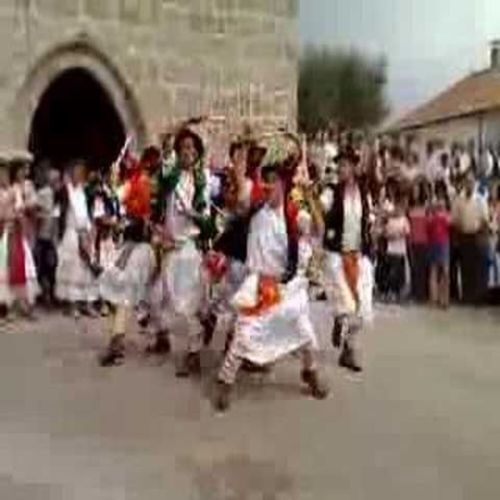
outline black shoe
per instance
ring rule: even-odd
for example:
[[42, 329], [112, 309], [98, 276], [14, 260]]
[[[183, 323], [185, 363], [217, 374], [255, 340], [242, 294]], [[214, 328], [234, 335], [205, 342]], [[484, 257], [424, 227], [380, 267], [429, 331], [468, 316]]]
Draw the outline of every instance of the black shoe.
[[150, 314], [148, 313], [140, 313], [137, 318], [139, 326], [143, 329], [145, 329], [149, 326], [150, 322]]
[[169, 354], [171, 351], [171, 346], [168, 331], [164, 331], [157, 333], [155, 341], [152, 345], [148, 346], [145, 353], [152, 355], [158, 355], [163, 356]]
[[81, 315], [82, 316], [93, 319], [97, 317], [97, 312], [94, 308], [93, 305], [88, 304], [84, 304], [84, 305], [79, 306], [78, 310]]
[[231, 331], [227, 333], [223, 353], [225, 356], [229, 350], [234, 337], [234, 333], [235, 332]]
[[106, 351], [100, 356], [99, 361], [100, 366], [105, 367], [117, 366], [123, 363], [124, 359], [124, 353], [125, 349], [122, 335], [113, 338], [110, 343]]
[[339, 366], [347, 369], [353, 372], [357, 373], [362, 372], [362, 368], [360, 364], [356, 361], [353, 349], [344, 344], [342, 352], [339, 358]]
[[221, 381], [218, 381], [215, 388], [215, 394], [212, 401], [212, 404], [215, 410], [220, 412], [224, 412], [228, 410], [230, 406], [230, 398], [232, 390], [232, 386], [231, 385]]
[[181, 364], [177, 368], [176, 373], [176, 377], [180, 378], [184, 378], [188, 377], [192, 375], [197, 376], [201, 375], [201, 362], [200, 353], [198, 352], [196, 353], [188, 353], [182, 360]]
[[217, 316], [211, 313], [206, 319], [200, 320], [203, 328], [203, 343], [205, 347], [209, 346], [211, 344], [217, 323]]
[[303, 370], [301, 373], [301, 378], [304, 383], [310, 388], [312, 396], [316, 399], [323, 400], [321, 399], [326, 399], [329, 393], [329, 388], [325, 383], [321, 382], [318, 376], [317, 371], [313, 370]]
[[270, 372], [272, 368], [268, 365], [258, 365], [251, 362], [247, 360], [244, 360], [241, 365], [241, 369], [247, 373], [256, 374], [266, 374]]
[[343, 321], [337, 318], [335, 318], [332, 333], [331, 335], [333, 347], [336, 348], [340, 348], [342, 343], [343, 337]]

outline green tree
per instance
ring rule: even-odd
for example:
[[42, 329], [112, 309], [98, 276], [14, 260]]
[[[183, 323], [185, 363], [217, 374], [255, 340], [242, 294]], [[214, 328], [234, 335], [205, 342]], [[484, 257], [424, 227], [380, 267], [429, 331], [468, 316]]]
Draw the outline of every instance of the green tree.
[[303, 131], [312, 132], [326, 128], [332, 121], [349, 128], [363, 128], [377, 125], [387, 116], [388, 108], [385, 95], [387, 61], [382, 57], [372, 58], [353, 50], [349, 51], [337, 50], [326, 47], [309, 46], [305, 49], [300, 62], [299, 87], [298, 97], [299, 101], [299, 126]]

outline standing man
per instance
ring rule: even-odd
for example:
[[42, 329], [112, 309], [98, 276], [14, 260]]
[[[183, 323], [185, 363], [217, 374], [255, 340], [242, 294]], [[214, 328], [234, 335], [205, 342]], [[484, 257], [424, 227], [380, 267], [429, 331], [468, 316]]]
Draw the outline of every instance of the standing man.
[[59, 216], [59, 207], [56, 203], [56, 195], [61, 187], [61, 177], [60, 172], [49, 164], [46, 164], [41, 172], [42, 182], [37, 194], [37, 204], [38, 210], [37, 215], [38, 229], [35, 250], [35, 254], [37, 263], [38, 277], [42, 293], [42, 299], [46, 307], [51, 307], [55, 305], [56, 298], [55, 293], [56, 282], [57, 256], [57, 239]]
[[364, 320], [371, 316], [373, 283], [372, 265], [368, 257], [371, 249], [370, 224], [369, 225], [370, 206], [367, 188], [357, 180], [355, 170], [360, 158], [348, 146], [337, 158], [339, 165], [339, 182], [329, 200], [323, 200], [323, 207], [325, 211], [325, 224], [324, 247], [326, 252], [325, 263], [325, 278], [327, 294], [334, 305], [335, 322], [339, 327], [335, 328], [332, 340], [335, 347], [342, 347], [339, 365], [355, 372], [362, 371], [359, 340]]
[[452, 211], [452, 222], [457, 234], [458, 244], [462, 299], [466, 304], [478, 304], [484, 297], [487, 287], [487, 280], [485, 260], [486, 253], [485, 249], [488, 229], [488, 213], [487, 204], [475, 191], [475, 180], [473, 172], [469, 171], [466, 176], [464, 190], [456, 199]]

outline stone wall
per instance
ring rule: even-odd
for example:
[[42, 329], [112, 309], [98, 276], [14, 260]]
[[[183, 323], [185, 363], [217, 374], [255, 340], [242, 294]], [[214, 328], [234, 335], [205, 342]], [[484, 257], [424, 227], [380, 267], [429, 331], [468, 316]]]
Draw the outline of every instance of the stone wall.
[[126, 126], [143, 142], [152, 140], [168, 121], [199, 114], [225, 115], [236, 123], [242, 117], [263, 126], [277, 124], [295, 125], [298, 47], [298, 0], [0, 0], [0, 146], [26, 147], [32, 116], [40, 97], [53, 78], [73, 65], [85, 66], [96, 75], [111, 96]]

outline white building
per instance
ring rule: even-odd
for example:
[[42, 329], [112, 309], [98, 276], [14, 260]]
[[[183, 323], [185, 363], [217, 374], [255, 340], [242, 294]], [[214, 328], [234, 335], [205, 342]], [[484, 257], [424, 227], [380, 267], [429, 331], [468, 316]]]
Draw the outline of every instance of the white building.
[[429, 101], [420, 106], [388, 127], [388, 132], [399, 137], [403, 143], [413, 143], [417, 149], [424, 152], [428, 144], [438, 142], [449, 147], [455, 144], [460, 145], [478, 154], [490, 148], [500, 152], [500, 40], [491, 43], [491, 63], [489, 68], [473, 73], [459, 81]]

